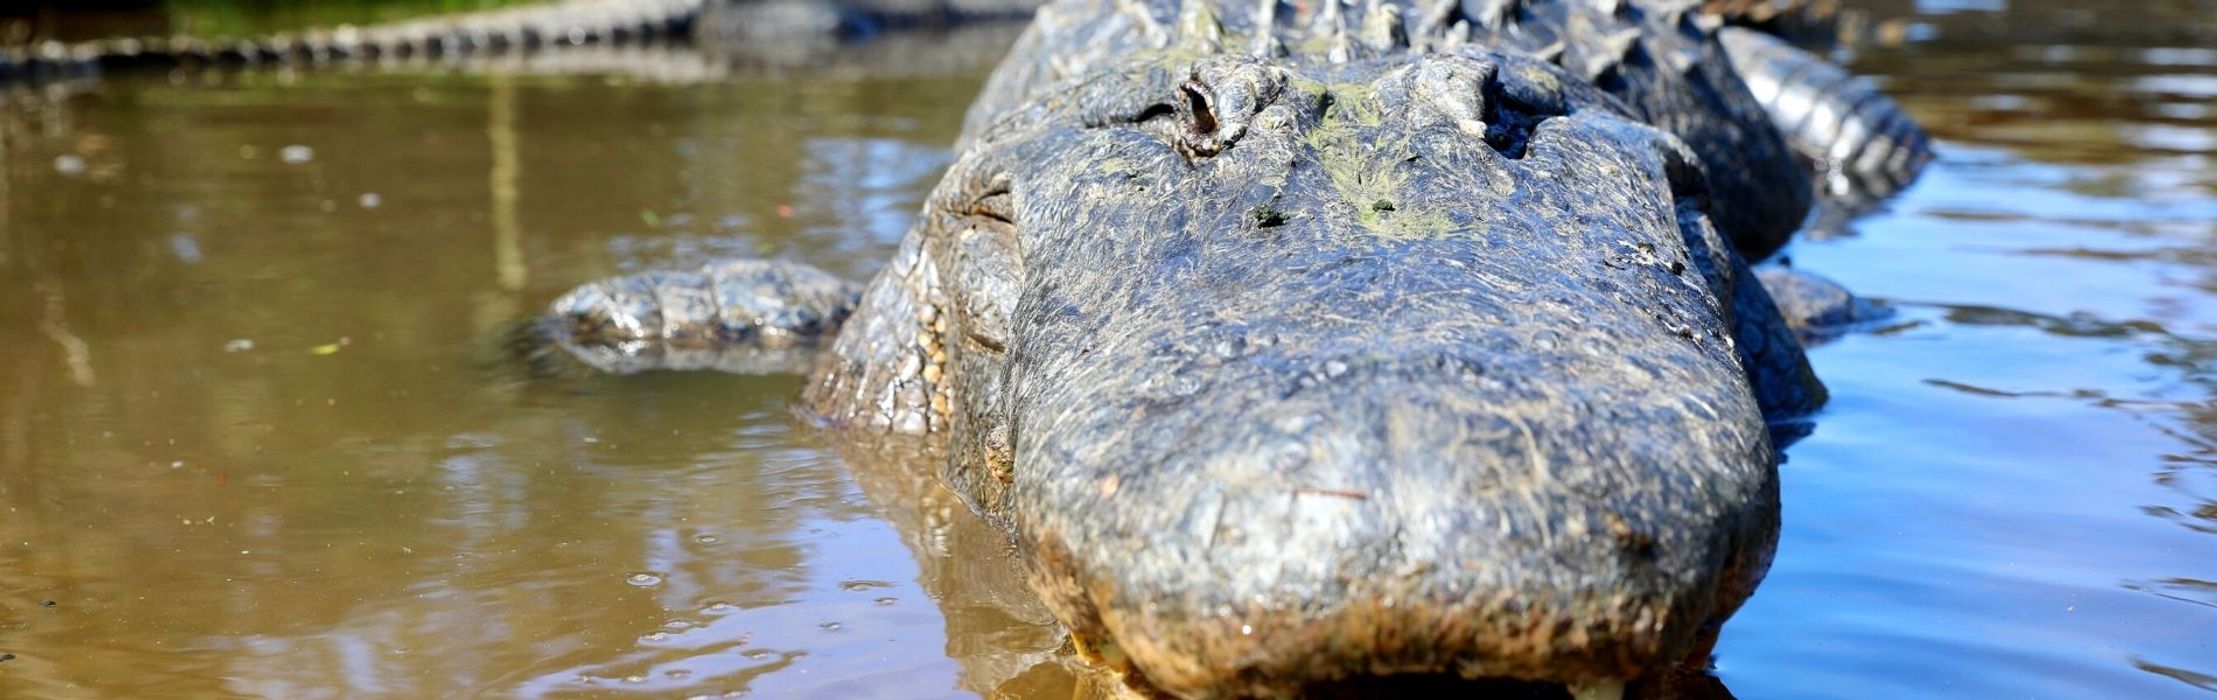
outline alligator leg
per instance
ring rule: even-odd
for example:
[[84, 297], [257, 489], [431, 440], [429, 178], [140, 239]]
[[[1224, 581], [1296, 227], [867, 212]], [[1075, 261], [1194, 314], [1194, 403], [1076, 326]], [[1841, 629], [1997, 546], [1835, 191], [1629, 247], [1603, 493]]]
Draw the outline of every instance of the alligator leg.
[[1806, 417], [1823, 406], [1829, 395], [1811, 368], [1791, 326], [1742, 255], [1732, 248], [1708, 219], [1701, 201], [1696, 155], [1682, 145], [1670, 152], [1673, 191], [1686, 190], [1677, 201], [1679, 227], [1697, 274], [1724, 305], [1734, 348], [1746, 373], [1763, 417], [1772, 427], [1774, 443], [1782, 447], [1807, 429]]
[[1893, 313], [1888, 307], [1857, 296], [1838, 283], [1814, 274], [1783, 266], [1766, 266], [1754, 275], [1773, 301], [1794, 335], [1803, 345], [1812, 345], [1837, 338], [1855, 325], [1888, 317]]
[[659, 369], [680, 370], [710, 369], [745, 374], [806, 373], [817, 347], [832, 336], [859, 301], [861, 287], [809, 266], [785, 261], [736, 260], [711, 264], [692, 271], [654, 271], [605, 279], [582, 285], [553, 302], [542, 326], [554, 343], [581, 361], [605, 372], [628, 373]]
[[1932, 156], [1928, 136], [1902, 108], [1865, 79], [1858, 78], [1838, 66], [1761, 31], [1727, 26], [1717, 35], [1745, 83], [1795, 149], [1815, 162], [1823, 175], [1825, 193], [1830, 199], [1859, 203], [1876, 201], [1909, 185]]

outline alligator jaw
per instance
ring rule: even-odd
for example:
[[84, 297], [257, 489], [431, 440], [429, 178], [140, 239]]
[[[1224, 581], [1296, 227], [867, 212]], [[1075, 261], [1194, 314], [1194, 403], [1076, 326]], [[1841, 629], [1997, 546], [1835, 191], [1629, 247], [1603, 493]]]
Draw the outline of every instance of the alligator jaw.
[[[1123, 75], [1164, 102], [1125, 119], [1003, 130], [972, 150], [971, 159], [1010, 171], [1007, 228], [1022, 264], [987, 265], [981, 236], [949, 236], [924, 248], [981, 311], [1006, 355], [975, 349], [951, 360], [953, 423], [1006, 426], [1003, 439], [976, 438], [977, 465], [956, 461], [948, 479], [989, 517], [1005, 519], [1026, 551], [1033, 584], [1059, 619], [1153, 689], [1189, 697], [1296, 694], [1316, 683], [1515, 679], [1558, 683], [1632, 676], [1685, 657], [1707, 625], [1738, 604], [1744, 560], [1766, 556], [1775, 519], [1775, 457], [1695, 247], [1716, 250], [1707, 220], [1677, 200], [1697, 194], [1684, 145], [1615, 116], [1552, 69], [1518, 57], [1478, 54], [1283, 72], [1247, 70], [1249, 58], [1210, 58], [1153, 86], [1154, 73]], [[1252, 125], [1236, 141], [1191, 149], [1193, 125], [1239, 121]], [[968, 282], [1000, 269], [1013, 278], [1002, 302]], [[1180, 111], [1196, 82], [1216, 98]], [[1587, 98], [1594, 108], [1548, 107]], [[1505, 128], [1464, 127], [1485, 118]]]

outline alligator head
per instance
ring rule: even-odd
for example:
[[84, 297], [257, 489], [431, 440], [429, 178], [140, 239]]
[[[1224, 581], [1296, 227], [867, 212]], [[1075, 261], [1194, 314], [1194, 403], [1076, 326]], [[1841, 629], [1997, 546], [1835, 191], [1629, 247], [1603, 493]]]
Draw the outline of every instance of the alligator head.
[[1151, 689], [1184, 695], [1286, 694], [1352, 676], [1419, 674], [1540, 680], [1601, 689], [1696, 655], [1761, 577], [1776, 538], [1777, 457], [1733, 342], [1731, 254], [1703, 213], [1701, 168], [1678, 139], [1631, 120], [1620, 103], [1548, 63], [1465, 48], [1412, 59], [1328, 64], [1218, 57], [1093, 73], [1009, 113], [961, 156], [816, 373], [806, 400], [831, 423], [945, 439], [944, 481], [1018, 540], [1037, 590], [1086, 649]]

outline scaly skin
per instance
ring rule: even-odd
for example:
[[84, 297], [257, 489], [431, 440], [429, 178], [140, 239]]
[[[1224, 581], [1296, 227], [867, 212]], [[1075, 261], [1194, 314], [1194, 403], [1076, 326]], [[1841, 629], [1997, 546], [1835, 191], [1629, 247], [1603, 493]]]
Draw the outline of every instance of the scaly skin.
[[752, 374], [797, 373], [806, 371], [822, 338], [841, 325], [858, 301], [859, 287], [812, 268], [766, 261], [736, 260], [712, 264], [698, 271], [645, 273], [583, 285], [553, 302], [545, 334], [560, 348], [596, 370], [622, 374], [651, 370], [714, 370]]
[[[1710, 215], [1746, 257], [1760, 260], [1785, 242], [1809, 210], [1812, 195], [1804, 169], [1736, 75], [1714, 37], [1715, 27], [1682, 4], [1569, 0], [1468, 0], [1462, 3], [1421, 1], [1351, 4], [1335, 18], [1329, 3], [1313, 17], [1273, 19], [1317, 25], [1258, 32], [1255, 13], [1237, 12], [1223, 16], [1220, 43], [1232, 51], [1311, 51], [1351, 58], [1407, 52], [1413, 43], [1474, 44], [1551, 61], [1627, 103], [1636, 118], [1680, 136], [1702, 158], [1713, 196]], [[1061, 2], [1046, 6], [972, 107], [967, 134], [1050, 83], [1147, 54], [1176, 56], [1158, 49], [1177, 11], [1163, 2], [1101, 0], [1093, 2]]]
[[805, 57], [826, 45], [894, 29], [1023, 18], [1039, 0], [550, 0], [511, 8], [445, 14], [375, 25], [328, 27], [250, 37], [122, 37], [70, 44], [51, 41], [23, 47], [0, 47], [0, 85], [84, 78], [105, 70], [145, 67], [364, 62], [383, 64], [430, 59], [444, 61], [528, 54], [561, 47], [676, 42], [696, 42], [717, 55], [767, 59], [772, 62]]
[[[1757, 586], [1777, 541], [1779, 473], [1769, 427], [1808, 413], [1824, 400], [1792, 333], [1740, 254], [1776, 246], [1776, 216], [1807, 203], [1805, 170], [1769, 184], [1722, 171], [1773, 173], [1795, 161], [1725, 61], [1710, 26], [1660, 2], [1262, 5], [1223, 15], [1200, 0], [1063, 0], [1045, 10], [973, 108], [962, 154], [812, 370], [803, 406], [872, 459], [907, 456], [1014, 540], [1035, 592], [1088, 654], [1144, 690], [1191, 697], [1282, 696], [1375, 675], [1556, 682], [1593, 696], [1704, 658], [1719, 626]], [[657, 317], [571, 296], [559, 310], [616, 319], [633, 343], [698, 333], [667, 311]], [[1744, 205], [1730, 238], [1712, 222]]]
[[1771, 115], [1774, 123], [1802, 155], [1819, 166], [1829, 205], [1861, 209], [1910, 185], [1933, 156], [1926, 133], [1900, 107], [1869, 82], [1766, 33], [1735, 27], [1720, 29], [1719, 37], [1735, 65], [1741, 68], [1754, 95]]
[[[1727, 315], [1776, 313], [1733, 305], [1738, 269], [1702, 213], [1699, 168], [1680, 142], [1625, 117], [1617, 103], [1555, 68], [1523, 57], [1462, 50], [1344, 64], [1204, 58], [1185, 75], [1154, 67], [1079, 80], [996, 123], [956, 167], [818, 371], [806, 401], [836, 425], [939, 436], [952, 444], [942, 477], [1025, 547], [1036, 587], [1065, 624], [1151, 688], [1187, 695], [1278, 693], [1352, 674], [1423, 671], [1575, 682], [1625, 678], [1684, 659], [1754, 585], [1776, 534], [1776, 460]], [[1490, 142], [1480, 119], [1511, 126]]]
[[519, 53], [549, 46], [626, 42], [687, 35], [708, 5], [708, 0], [561, 0], [554, 2], [494, 10], [451, 14], [377, 25], [322, 28], [253, 37], [128, 37], [69, 44], [50, 42], [0, 51], [0, 81], [35, 81], [86, 75], [105, 69], [140, 65], [203, 64], [386, 59]]

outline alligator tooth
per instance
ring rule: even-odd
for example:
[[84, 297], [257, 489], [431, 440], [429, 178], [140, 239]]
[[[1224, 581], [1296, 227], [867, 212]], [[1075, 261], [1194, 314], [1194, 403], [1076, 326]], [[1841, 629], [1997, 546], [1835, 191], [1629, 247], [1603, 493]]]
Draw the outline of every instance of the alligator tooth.
[[1621, 680], [1612, 679], [1570, 685], [1575, 700], [1622, 700], [1625, 694], [1625, 683]]

